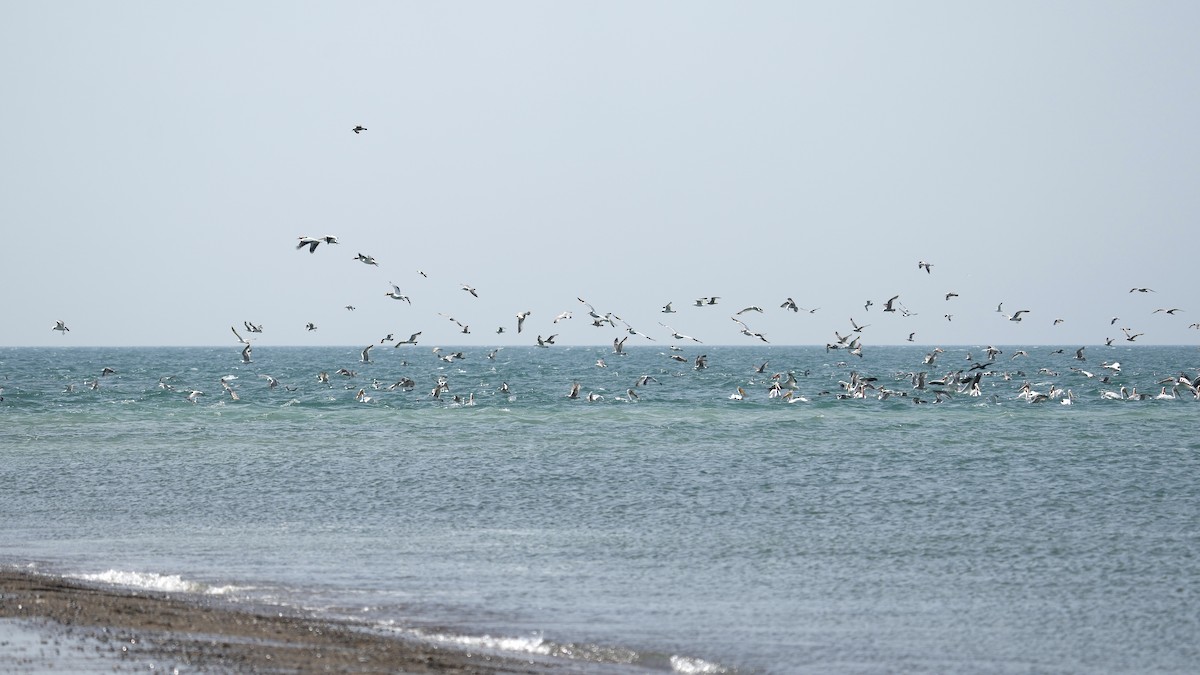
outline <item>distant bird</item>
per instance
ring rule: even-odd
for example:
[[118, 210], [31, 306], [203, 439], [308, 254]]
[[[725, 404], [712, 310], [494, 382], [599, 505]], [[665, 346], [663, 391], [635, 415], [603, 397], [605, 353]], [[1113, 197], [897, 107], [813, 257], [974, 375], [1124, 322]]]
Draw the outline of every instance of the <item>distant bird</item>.
[[232, 325], [231, 330], [237, 339], [238, 342], [240, 343], [249, 345], [249, 341], [241, 336]]
[[539, 334], [536, 339], [537, 346], [540, 347], [546, 348], [554, 344], [554, 341], [558, 334], [553, 334], [548, 337], [544, 338]]
[[672, 302], [668, 302], [662, 307], [661, 312], [664, 313], [677, 313], [672, 308]]
[[869, 299], [865, 302], [864, 307], [864, 311], [869, 311], [869, 309], [874, 303], [870, 300]]
[[764, 311], [761, 307], [755, 306], [750, 306], [740, 310], [735, 314], [739, 315], [751, 311], [755, 311], [761, 313]]
[[244, 348], [241, 353], [242, 362], [247, 364], [252, 362], [251, 358], [252, 350], [251, 345], [247, 342]]
[[799, 309], [797, 303], [790, 296], [779, 306], [782, 308], [793, 311], [798, 313]]
[[1017, 310], [1013, 315], [1003, 314], [1004, 318], [1010, 321], [1019, 322], [1022, 320], [1021, 314], [1030, 312], [1027, 310]]
[[248, 321], [244, 321], [244, 326], [248, 332], [255, 333], [262, 333], [263, 329], [262, 325], [256, 325]]
[[377, 261], [371, 256], [363, 254], [361, 252], [357, 254], [355, 259], [364, 263], [364, 264], [378, 266]]
[[423, 333], [419, 331], [410, 335], [408, 339], [396, 342], [395, 347], [398, 347], [405, 344], [412, 345], [416, 345], [418, 336], [419, 336]]
[[411, 306], [411, 301], [408, 296], [403, 294], [398, 286], [390, 282], [393, 288], [392, 291], [385, 293], [386, 296], [393, 299], [407, 301]]
[[516, 313], [517, 323], [517, 330], [519, 334], [522, 331], [524, 320], [533, 313], [527, 309], [527, 311]]
[[198, 397], [204, 395], [203, 391], [193, 390], [185, 397], [189, 402], [195, 404], [197, 401]]
[[52, 327], [53, 330], [57, 330], [63, 335], [70, 330], [62, 320], [57, 320], [55, 326]]
[[571, 387], [569, 393], [567, 394], [567, 398], [574, 400], [579, 398], [579, 394], [581, 386], [579, 382], [574, 382]]
[[469, 293], [474, 297], [479, 298], [475, 288], [469, 285], [465, 284], [461, 284], [461, 289]]
[[924, 261], [918, 261], [918, 269], [924, 269], [927, 273], [927, 274], [931, 273], [932, 264]]
[[959, 294], [956, 293], [952, 291], [951, 292], [947, 292], [945, 295], [945, 300], [949, 300], [953, 297], [959, 297]]
[[1134, 287], [1129, 290], [1129, 293], [1138, 292], [1144, 293], [1151, 292], [1156, 292], [1152, 289], [1143, 287]]
[[1075, 354], [1075, 359], [1083, 361], [1087, 361], [1083, 354], [1084, 350], [1087, 347], [1085, 346], [1078, 349]]
[[561, 320], [566, 320], [572, 318], [573, 314], [569, 311], [564, 311], [555, 316], [552, 323], [557, 323]]
[[317, 327], [313, 322], [308, 322], [306, 325], [306, 330], [309, 331], [314, 331], [318, 328]]
[[356, 307], [352, 305], [346, 305], [345, 308], [348, 311], [355, 311]]
[[910, 333], [907, 338], [907, 341], [912, 342], [914, 341], [915, 333], [916, 332], [910, 332]]
[[613, 349], [614, 353], [619, 354], [624, 354], [624, 345], [629, 336], [627, 334], [625, 337], [620, 339], [614, 338], [613, 341]]
[[496, 330], [496, 334], [501, 334], [505, 333], [505, 329], [506, 330], [504, 326], [498, 326]]
[[1172, 315], [1183, 310], [1177, 308], [1169, 308], [1171, 309], [1163, 308], [1158, 308], [1151, 313], [1158, 313], [1163, 312]]
[[1122, 328], [1122, 330], [1126, 336], [1126, 340], [1131, 342], [1135, 341], [1137, 337], [1144, 335], [1144, 333], [1131, 334], [1130, 329], [1126, 328]]
[[1110, 322], [1110, 326], [1113, 325], [1118, 321], [1119, 321], [1119, 317], [1115, 316], [1111, 318]]
[[385, 337], [380, 340], [380, 344], [382, 344], [386, 342], [394, 341], [394, 334], [392, 333], [388, 333]]
[[883, 311], [888, 312], [895, 312], [896, 310], [894, 306], [895, 301], [899, 298], [899, 294], [890, 298], [885, 304]]
[[1001, 303], [999, 303], [995, 311], [998, 313], [1003, 313], [1002, 307], [1003, 303], [1002, 301]]
[[339, 243], [335, 236], [327, 235], [315, 238], [304, 236], [299, 237], [299, 243], [296, 248], [301, 249], [308, 245], [310, 253], [314, 253], [320, 243], [335, 244]]
[[369, 351], [373, 348], [374, 344], [370, 344], [363, 349], [361, 353], [361, 359], [360, 359], [362, 363], [370, 363]]
[[1058, 325], [1064, 323], [1064, 319], [1060, 318], [1056, 318], [1053, 322], [1052, 326], [1053, 325], [1057, 326]]
[[746, 392], [742, 387], [738, 387], [735, 393], [729, 395], [729, 400], [744, 400], [746, 396]]
[[952, 314], [944, 314], [944, 318], [949, 322], [950, 321], [952, 321]]
[[365, 131], [368, 129], [360, 125], [356, 125], [352, 130], [355, 134], [359, 134], [360, 132]]
[[863, 329], [870, 326], [870, 324], [865, 325], [861, 325], [857, 324], [851, 316], [850, 321], [852, 326], [853, 332], [862, 332]]

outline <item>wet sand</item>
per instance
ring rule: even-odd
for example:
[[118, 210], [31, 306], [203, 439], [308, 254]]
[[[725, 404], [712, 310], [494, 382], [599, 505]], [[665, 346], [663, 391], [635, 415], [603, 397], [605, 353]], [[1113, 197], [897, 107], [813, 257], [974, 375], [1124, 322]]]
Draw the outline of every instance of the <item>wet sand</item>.
[[565, 672], [576, 670], [536, 659], [450, 649], [368, 631], [367, 627], [348, 622], [316, 620], [305, 616], [247, 611], [176, 594], [118, 589], [18, 571], [0, 570], [0, 655], [9, 654], [10, 672], [148, 671], [297, 673], [302, 672], [395, 673], [532, 673]]

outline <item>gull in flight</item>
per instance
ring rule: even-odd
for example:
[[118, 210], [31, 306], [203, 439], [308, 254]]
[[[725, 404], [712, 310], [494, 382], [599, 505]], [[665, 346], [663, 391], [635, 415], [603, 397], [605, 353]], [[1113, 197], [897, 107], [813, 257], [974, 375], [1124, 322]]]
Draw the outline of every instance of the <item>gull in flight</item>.
[[362, 363], [370, 363], [369, 352], [373, 348], [374, 344], [370, 344], [363, 349], [361, 353], [361, 359], [360, 359]]
[[1178, 312], [1183, 311], [1178, 308], [1169, 308], [1171, 309], [1163, 308], [1158, 308], [1151, 313], [1158, 313], [1163, 312], [1167, 314], [1173, 315]]
[[421, 330], [410, 335], [408, 339], [396, 342], [395, 347], [398, 347], [405, 344], [412, 345], [417, 345], [417, 338], [422, 334]]
[[1144, 293], [1151, 292], [1156, 292], [1152, 289], [1143, 287], [1134, 287], [1129, 290], [1129, 293], [1138, 292]]
[[352, 130], [355, 134], [359, 134], [360, 132], [365, 131], [368, 129], [360, 125], [356, 125]]
[[359, 252], [355, 259], [364, 263], [364, 264], [378, 266], [377, 262], [373, 256], [366, 255]]
[[62, 320], [57, 320], [55, 326], [52, 327], [53, 330], [57, 330], [63, 335], [70, 330]]
[[250, 345], [249, 341], [241, 336], [237, 331], [235, 327], [231, 326], [231, 330], [237, 339], [238, 342], [243, 344]]
[[404, 295], [397, 284], [390, 282], [393, 288], [392, 291], [385, 293], [386, 296], [397, 300], [403, 300], [407, 302], [411, 305], [411, 301], [408, 296]]
[[799, 310], [797, 303], [791, 297], [787, 297], [780, 307], [794, 312], [798, 312]]
[[665, 323], [659, 322], [659, 324], [665, 327], [670, 330], [674, 339], [681, 340], [691, 340], [700, 343], [701, 341], [696, 338], [678, 333], [678, 332]]
[[735, 315], [740, 315], [749, 311], [753, 311], [761, 313], [764, 311], [761, 307], [755, 306], [749, 306], [738, 311]]
[[544, 338], [540, 335], [537, 336], [537, 346], [539, 347], [548, 348], [549, 346], [554, 344], [554, 341], [558, 334], [553, 334], [548, 337]]
[[885, 304], [883, 311], [888, 312], [895, 312], [896, 310], [894, 306], [895, 301], [899, 298], [899, 294], [890, 298]]
[[306, 325], [306, 330], [309, 331], [313, 331], [317, 330], [317, 326], [312, 322], [308, 322]]
[[918, 268], [919, 270], [923, 268], [927, 273], [927, 274], [931, 273], [932, 264], [924, 261], [918, 261]]
[[566, 320], [572, 318], [573, 314], [569, 311], [563, 311], [556, 316], [551, 323], [557, 323], [561, 320]]
[[1010, 321], [1019, 322], [1022, 320], [1021, 314], [1030, 312], [1027, 310], [1019, 310], [1012, 314], [1011, 316], [1007, 314], [1002, 314], [1004, 318]]
[[662, 307], [661, 312], [664, 313], [676, 313], [676, 311], [672, 309], [672, 302], [668, 302]]
[[1122, 330], [1126, 336], [1126, 340], [1131, 342], [1135, 341], [1137, 337], [1144, 335], [1144, 333], [1140, 333], [1132, 334], [1131, 333], [1129, 328], [1122, 328]]
[[248, 332], [255, 333], [263, 333], [263, 328], [261, 324], [257, 325], [247, 321], [244, 321], [244, 326]]
[[474, 297], [478, 298], [478, 296], [475, 288], [469, 285], [465, 284], [461, 284], [461, 289], [469, 293]]
[[522, 331], [524, 320], [533, 313], [527, 309], [526, 311], [517, 313], [516, 315], [517, 321], [517, 328], [519, 334]]
[[335, 244], [339, 243], [336, 236], [326, 235], [324, 236], [315, 238], [306, 236], [299, 237], [299, 243], [296, 248], [301, 249], [307, 246], [309, 250], [313, 254], [320, 243]]
[[247, 342], [241, 353], [242, 362], [247, 364], [252, 362], [251, 357], [252, 350], [251, 345]]
[[954, 297], [959, 297], [959, 294], [955, 292], [951, 291], [945, 294], [945, 300], [949, 300]]

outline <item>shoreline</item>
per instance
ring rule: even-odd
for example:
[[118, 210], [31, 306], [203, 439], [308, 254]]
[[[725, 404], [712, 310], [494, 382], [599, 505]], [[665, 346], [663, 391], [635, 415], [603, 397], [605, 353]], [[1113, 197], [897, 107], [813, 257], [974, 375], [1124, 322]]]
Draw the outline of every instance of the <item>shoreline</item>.
[[[51, 651], [77, 668], [80, 658], [96, 665], [95, 671], [147, 670], [165, 671], [278, 672], [542, 673], [586, 670], [585, 664], [552, 663], [549, 659], [503, 655], [441, 647], [402, 637], [372, 632], [366, 624], [306, 617], [295, 613], [274, 613], [234, 608], [173, 593], [103, 586], [39, 573], [0, 569], [0, 654], [17, 651], [29, 673], [60, 667], [45, 661]], [[32, 633], [39, 635], [40, 649], [32, 648]]]

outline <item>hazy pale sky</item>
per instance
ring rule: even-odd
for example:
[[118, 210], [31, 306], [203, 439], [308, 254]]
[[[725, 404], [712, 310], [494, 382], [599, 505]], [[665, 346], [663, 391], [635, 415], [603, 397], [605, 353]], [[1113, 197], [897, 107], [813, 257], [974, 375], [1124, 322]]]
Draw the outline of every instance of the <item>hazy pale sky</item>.
[[[235, 345], [228, 327], [262, 323], [261, 345], [364, 345], [422, 330], [423, 345], [515, 345], [556, 332], [559, 344], [609, 344], [625, 328], [593, 327], [579, 296], [665, 344], [673, 340], [659, 321], [709, 344], [758, 344], [729, 319], [742, 307], [761, 306], [738, 317], [775, 344], [823, 344], [863, 323], [863, 344], [985, 344], [1101, 344], [1127, 326], [1143, 343], [1197, 344], [1200, 336], [1194, 260], [1200, 235], [1200, 2], [360, 2], [5, 2], [0, 3], [0, 192], [0, 345]], [[342, 243], [298, 252], [298, 236], [327, 234]], [[879, 311], [894, 294], [912, 315]], [[412, 305], [387, 298], [391, 281], [411, 297]], [[1029, 310], [1017, 324], [994, 311], [1002, 301], [1004, 311]], [[787, 296], [812, 313], [780, 309]], [[378, 268], [354, 260], [358, 252], [376, 257]], [[517, 335], [515, 313], [533, 311]], [[61, 318], [72, 329], [66, 336], [50, 329]], [[470, 326], [468, 335], [439, 312]]]

